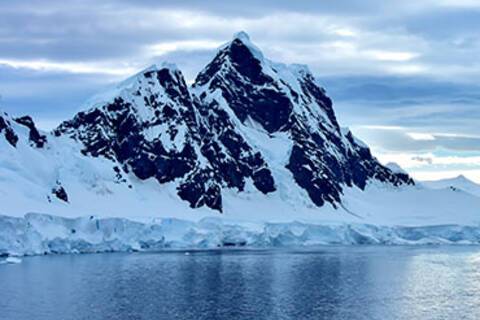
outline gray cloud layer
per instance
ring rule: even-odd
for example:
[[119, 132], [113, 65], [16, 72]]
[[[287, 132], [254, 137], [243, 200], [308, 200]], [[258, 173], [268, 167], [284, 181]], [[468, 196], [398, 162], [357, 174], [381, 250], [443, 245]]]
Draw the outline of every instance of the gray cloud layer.
[[190, 80], [213, 55], [217, 46], [230, 38], [232, 33], [243, 29], [250, 33], [253, 39], [274, 61], [307, 63], [335, 100], [340, 119], [380, 152], [408, 152], [412, 154], [445, 150], [449, 154], [478, 151], [480, 131], [478, 127], [480, 91], [478, 83], [480, 68], [478, 57], [480, 53], [480, 2], [471, 0], [380, 1], [376, 0], [324, 1], [308, 0], [295, 2], [287, 0], [201, 1], [107, 0], [103, 1], [83, 0], [24, 0], [0, 2], [0, 91], [3, 97], [2, 108], [14, 114], [31, 113], [45, 126], [50, 126], [58, 119], [69, 116], [93, 93], [152, 63], [166, 60], [176, 62]]

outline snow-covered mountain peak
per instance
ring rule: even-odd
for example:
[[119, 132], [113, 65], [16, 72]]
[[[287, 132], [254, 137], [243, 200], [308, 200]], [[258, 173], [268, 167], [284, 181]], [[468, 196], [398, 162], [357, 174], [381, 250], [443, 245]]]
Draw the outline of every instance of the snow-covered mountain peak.
[[[372, 156], [368, 147], [355, 138], [351, 132], [341, 130], [335, 115], [332, 102], [306, 66], [277, 63], [268, 60], [245, 34], [240, 34], [220, 49], [212, 60], [198, 75], [192, 87], [188, 87], [180, 70], [173, 64], [154, 65], [125, 80], [113, 88], [89, 101], [83, 110], [59, 126], [48, 139], [49, 148], [47, 153], [38, 150], [43, 140], [35, 137], [33, 120], [22, 118], [0, 122], [0, 134], [19, 139], [14, 130], [23, 131], [22, 137], [30, 136], [29, 157], [38, 157], [42, 163], [49, 163], [45, 194], [61, 185], [63, 189], [59, 196], [74, 203], [79, 195], [97, 192], [108, 194], [110, 190], [128, 190], [147, 185], [167, 199], [180, 201], [176, 209], [185, 208], [184, 200], [192, 208], [206, 207], [223, 212], [232, 212], [232, 199], [253, 197], [267, 203], [277, 200], [295, 210], [300, 207], [320, 207], [328, 203], [337, 208], [342, 204], [342, 198], [346, 189], [356, 187], [363, 191], [370, 182], [380, 182], [394, 186], [414, 184], [406, 173], [397, 173], [382, 165]], [[65, 152], [72, 153], [70, 159], [62, 156]], [[139, 196], [132, 190], [132, 197]], [[82, 181], [80, 185], [70, 181]]]
[[[81, 110], [84, 111], [101, 107], [109, 103], [113, 103], [115, 99], [121, 97], [124, 99], [132, 99], [132, 96], [140, 97], [146, 95], [150, 96], [153, 95], [160, 97], [160, 99], [170, 99], [175, 102], [181, 97], [181, 103], [185, 103], [184, 97], [189, 97], [188, 88], [182, 73], [174, 63], [165, 62], [160, 64], [154, 64], [131, 76], [108, 89], [102, 92], [97, 94], [91, 98], [82, 106]], [[140, 113], [144, 113], [142, 103], [137, 104]], [[145, 104], [148, 108], [149, 102], [145, 100]]]
[[[382, 181], [388, 181], [396, 185], [414, 182], [405, 174], [397, 175], [387, 168], [382, 166], [371, 155], [368, 147], [357, 142], [352, 134], [343, 134], [336, 119], [331, 100], [325, 93], [307, 67], [300, 65], [287, 65], [270, 61], [249, 41], [237, 38], [222, 47], [212, 61], [201, 71], [193, 85], [195, 96], [201, 104], [225, 111], [234, 123], [240, 123], [238, 130], [247, 131], [241, 127], [256, 128], [261, 127], [266, 133], [264, 139], [268, 140], [270, 135], [281, 132], [287, 134], [292, 146], [286, 168], [291, 171], [297, 184], [307, 192], [314, 203], [320, 206], [326, 202], [339, 203], [344, 185], [350, 186], [355, 185], [364, 189], [367, 180], [374, 177]], [[274, 149], [267, 152], [274, 153]]]
[[252, 54], [262, 63], [265, 63], [264, 58], [263, 52], [252, 42], [249, 35], [243, 31], [235, 33], [231, 41], [227, 43], [220, 47], [220, 51], [223, 49], [228, 48], [232, 54], [237, 54], [240, 53], [235, 51], [242, 47], [246, 48]]
[[460, 176], [459, 174], [456, 178], [452, 179], [458, 182], [464, 182], [473, 183], [473, 181], [472, 181], [466, 177], [462, 174], [460, 174]]
[[149, 66], [138, 72], [134, 75], [128, 78], [119, 84], [118, 86], [122, 86], [122, 84], [131, 82], [141, 77], [146, 73], [157, 72], [161, 70], [166, 69], [173, 73], [178, 72], [182, 73], [181, 72], [175, 63], [165, 61], [158, 64], [156, 63]]
[[212, 61], [201, 71], [193, 85], [194, 92], [199, 98], [204, 100], [218, 90], [225, 101], [233, 111], [238, 119], [244, 124], [253, 122], [258, 124], [269, 133], [280, 131], [287, 131], [295, 120], [293, 116], [304, 118], [303, 125], [313, 127], [318, 127], [319, 122], [333, 131], [339, 131], [339, 127], [332, 110], [331, 101], [325, 94], [324, 90], [316, 84], [315, 78], [306, 66], [300, 65], [289, 65], [273, 62], [265, 58], [259, 49], [249, 40], [244, 42], [238, 38], [236, 38], [220, 49]]
[[469, 179], [463, 175], [460, 175], [456, 177], [430, 181], [422, 181], [421, 183], [425, 186], [429, 188], [436, 189], [445, 189], [447, 188], [455, 190], [461, 190], [469, 193], [476, 196], [480, 196], [480, 185]]
[[[234, 35], [232, 40], [220, 47], [219, 52], [223, 50], [230, 51], [230, 59], [235, 59], [239, 55], [243, 53], [245, 55], [251, 54], [255, 58], [256, 58], [261, 66], [264, 73], [275, 78], [277, 73], [282, 69], [287, 70], [296, 80], [308, 77], [314, 77], [308, 66], [304, 64], [286, 64], [273, 61], [265, 57], [264, 53], [262, 51], [256, 44], [252, 42], [250, 37], [245, 31], [240, 31]], [[239, 64], [249, 61], [246, 59], [244, 60], [233, 61]], [[240, 53], [241, 50], [245, 52]]]
[[465, 175], [461, 174], [455, 177], [442, 179], [438, 180], [426, 181], [427, 182], [435, 182], [450, 183], [454, 184], [455, 183], [464, 183], [475, 184], [472, 180], [468, 179]]
[[225, 44], [219, 48], [214, 58], [198, 75], [194, 83], [194, 87], [208, 86], [211, 81], [216, 82], [219, 77], [227, 77], [234, 75], [242, 78], [249, 82], [258, 84], [266, 81], [271, 82], [271, 78], [265, 74], [271, 73], [269, 66], [262, 53], [250, 40], [248, 36], [241, 36], [239, 37], [234, 37], [233, 40]]
[[238, 39], [242, 41], [243, 42], [250, 42], [250, 36], [244, 31], [239, 31], [233, 35], [233, 40]]

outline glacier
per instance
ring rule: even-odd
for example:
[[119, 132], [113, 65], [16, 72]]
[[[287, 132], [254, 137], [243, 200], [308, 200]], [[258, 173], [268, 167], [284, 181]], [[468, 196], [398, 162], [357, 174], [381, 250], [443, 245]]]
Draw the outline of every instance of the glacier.
[[480, 244], [480, 226], [441, 225], [433, 226], [381, 226], [368, 224], [331, 222], [322, 224], [315, 224], [296, 221], [288, 223], [265, 223], [228, 220], [213, 217], [203, 218], [196, 222], [173, 218], [155, 219], [148, 221], [135, 221], [123, 218], [102, 218], [96, 217], [68, 218], [43, 214], [28, 213], [23, 217], [0, 216], [0, 257], [50, 254], [122, 252], [152, 252], [164, 250], [185, 250], [231, 248], [258, 248], [301, 246], [336, 245], [389, 245]]

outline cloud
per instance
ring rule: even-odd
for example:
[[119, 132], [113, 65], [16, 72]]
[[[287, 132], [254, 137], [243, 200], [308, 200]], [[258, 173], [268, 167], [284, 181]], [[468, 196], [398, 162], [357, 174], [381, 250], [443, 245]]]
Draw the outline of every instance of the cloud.
[[415, 178], [419, 180], [435, 180], [455, 177], [462, 174], [475, 181], [480, 182], [480, 154], [469, 156], [445, 156], [432, 153], [426, 153], [419, 155], [407, 153], [389, 154], [383, 154], [380, 153], [376, 155], [382, 163], [395, 162], [405, 169]]
[[[25, 0], [0, 2], [0, 92], [3, 96], [2, 108], [13, 113], [32, 113], [45, 127], [73, 113], [93, 93], [151, 64], [167, 60], [177, 64], [190, 82], [205, 64], [213, 57], [217, 46], [229, 40], [234, 31], [246, 30], [268, 57], [279, 62], [308, 64], [332, 97], [341, 123], [349, 126], [379, 154], [409, 154], [409, 159], [444, 150], [452, 154], [479, 151], [480, 87], [480, 63], [478, 59], [480, 52], [480, 5], [475, 0], [427, 0], [417, 1], [343, 0], [335, 1], [245, 0], [241, 2], [212, 0], [199, 1], [111, 0], [100, 1], [88, 0]], [[454, 171], [461, 164], [452, 162], [442, 164]], [[432, 157], [432, 166], [439, 163]]]
[[[396, 27], [400, 22], [391, 23], [387, 17], [397, 17], [412, 10], [411, 5], [383, 4], [377, 1], [336, 2], [327, 6], [317, 1], [308, 1], [293, 5], [285, 1], [252, 2], [252, 7], [230, 3], [220, 5], [218, 1], [203, 1], [201, 5], [192, 1], [170, 3], [146, 1], [107, 1], [100, 3], [89, 1], [73, 1], [67, 6], [57, 1], [44, 1], [40, 7], [38, 1], [29, 0], [17, 5], [3, 3], [0, 12], [0, 43], [3, 49], [0, 58], [6, 59], [45, 60], [52, 62], [65, 61], [72, 63], [103, 60], [136, 65], [161, 51], [185, 50], [185, 45], [190, 49], [203, 49], [225, 41], [233, 32], [243, 29], [249, 31], [257, 42], [279, 60], [308, 63], [320, 74], [357, 73], [426, 74], [433, 73], [442, 74], [442, 65], [431, 65], [431, 59], [443, 51], [431, 47], [437, 44], [426, 42], [423, 34]], [[457, 73], [467, 72], [472, 69], [462, 68], [458, 60], [455, 64]], [[428, 16], [422, 5], [413, 7]], [[369, 25], [372, 20], [383, 26]], [[382, 12], [382, 16], [376, 16], [374, 12]], [[414, 20], [422, 20], [423, 16]]]
[[162, 42], [154, 44], [150, 46], [146, 49], [153, 54], [158, 55], [162, 55], [178, 51], [182, 51], [193, 52], [199, 50], [212, 50], [217, 48], [222, 44], [218, 41], [196, 40], [185, 40], [183, 41], [178, 41]]
[[96, 93], [105, 89], [109, 83], [117, 81], [108, 75], [96, 74], [82, 74], [46, 71], [44, 70], [34, 70], [22, 68], [19, 69], [10, 67], [4, 65], [0, 65], [0, 109], [17, 116], [28, 114], [34, 117], [35, 121], [40, 121], [46, 125], [40, 124], [40, 128], [50, 129], [59, 124], [60, 120], [69, 118], [77, 111], [86, 99]]
[[392, 153], [407, 152], [416, 152], [418, 153], [431, 152], [442, 149], [452, 152], [475, 151], [480, 151], [480, 136], [469, 135], [450, 133], [420, 132], [421, 128], [418, 128], [419, 132], [411, 132], [412, 128], [407, 128], [383, 126], [351, 126], [353, 132], [374, 149], [383, 153], [388, 152]]
[[415, 171], [422, 170], [431, 170], [435, 169], [450, 170], [454, 168], [458, 169], [480, 169], [480, 155], [464, 156], [453, 155], [447, 156], [441, 155], [434, 153], [424, 153], [418, 154], [408, 153], [386, 154], [379, 153], [378, 157], [384, 162], [397, 162], [404, 168]]
[[406, 132], [407, 136], [408, 136], [414, 140], [421, 141], [432, 141], [436, 140], [436, 137], [434, 135], [427, 133], [410, 132]]
[[55, 62], [44, 60], [16, 60], [0, 59], [0, 65], [3, 65], [14, 68], [24, 68], [37, 71], [58, 72], [95, 74], [96, 73], [121, 76], [127, 76], [135, 72], [134, 68], [127, 66], [113, 66], [91, 63], [77, 63], [59, 62]]
[[[55, 0], [27, 0], [20, 3], [4, 2], [0, 4], [0, 59], [26, 66], [37, 65], [41, 62], [51, 67], [87, 72], [99, 64], [99, 72], [120, 73], [124, 64], [135, 69], [144, 65], [154, 57], [170, 52], [190, 51], [195, 61], [195, 50], [212, 50], [238, 30], [247, 30], [269, 56], [279, 61], [307, 63], [319, 75], [360, 74], [421, 75], [476, 80], [480, 74], [480, 69], [471, 67], [480, 50], [476, 33], [467, 31], [477, 30], [479, 18], [470, 10], [461, 6], [452, 11], [431, 1], [404, 3], [392, 1], [338, 1], [326, 4], [318, 1], [303, 1], [297, 4], [286, 1], [249, 1], [239, 4], [233, 2], [205, 1], [160, 2], [156, 1], [103, 1], [99, 3], [91, 0], [63, 2]], [[454, 37], [436, 37], [437, 31], [445, 29], [442, 18], [449, 18]]]
[[373, 50], [369, 50], [371, 51], [366, 51], [366, 54], [372, 56], [374, 59], [382, 61], [409, 61], [417, 57], [418, 55], [417, 53], [401, 51], [395, 51]]
[[413, 156], [412, 155], [411, 160], [420, 162], [421, 163], [426, 163], [430, 165], [434, 162], [433, 161], [432, 157]]
[[451, 7], [470, 8], [480, 8], [480, 4], [478, 1], [474, 0], [440, 0], [435, 2], [441, 6]]

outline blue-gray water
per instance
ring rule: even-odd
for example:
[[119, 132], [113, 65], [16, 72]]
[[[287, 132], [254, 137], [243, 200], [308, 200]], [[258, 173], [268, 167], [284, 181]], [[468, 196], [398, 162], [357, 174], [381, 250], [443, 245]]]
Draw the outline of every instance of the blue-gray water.
[[480, 319], [480, 249], [475, 247], [330, 247], [304, 250], [228, 251], [211, 251], [193, 252], [189, 255], [179, 252], [148, 254], [106, 254], [47, 256], [26, 258], [19, 265], [0, 265], [0, 320], [43, 319], [305, 319]]

